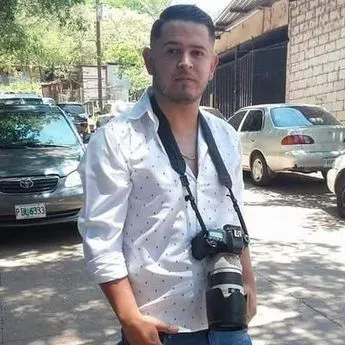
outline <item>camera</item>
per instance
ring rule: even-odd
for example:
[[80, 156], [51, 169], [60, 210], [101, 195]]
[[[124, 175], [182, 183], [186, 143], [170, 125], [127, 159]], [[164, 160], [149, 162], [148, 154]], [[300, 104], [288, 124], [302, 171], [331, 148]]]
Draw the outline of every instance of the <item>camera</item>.
[[211, 256], [220, 253], [225, 253], [237, 255], [241, 255], [244, 245], [244, 239], [241, 227], [227, 224], [222, 227], [223, 228], [211, 230], [207, 230], [205, 234], [202, 232], [198, 233], [192, 240], [192, 253], [193, 257], [197, 260], [201, 260], [207, 256]]
[[192, 255], [197, 260], [201, 260], [207, 257], [207, 278], [206, 301], [208, 322], [210, 329], [223, 330], [239, 330], [247, 327], [246, 316], [246, 299], [244, 293], [242, 271], [239, 257], [249, 239], [243, 235], [242, 227], [226, 224], [223, 228], [203, 231], [197, 234], [192, 241]]

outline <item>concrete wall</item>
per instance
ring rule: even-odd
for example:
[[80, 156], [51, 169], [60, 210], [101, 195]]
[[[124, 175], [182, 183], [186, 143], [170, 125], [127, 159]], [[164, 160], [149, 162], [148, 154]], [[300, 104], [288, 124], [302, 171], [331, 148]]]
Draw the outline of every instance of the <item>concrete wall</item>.
[[345, 122], [345, 0], [299, 0], [290, 2], [289, 21], [289, 34], [290, 40], [288, 50], [287, 75], [287, 101], [319, 104], [327, 108], [342, 121]]
[[256, 38], [266, 33], [281, 27], [288, 25], [288, 20], [289, 0], [279, 0], [272, 5], [272, 7], [258, 9], [244, 18], [243, 20], [235, 24], [229, 31], [222, 33], [220, 39], [216, 40], [215, 49], [216, 53], [222, 53], [254, 38]]

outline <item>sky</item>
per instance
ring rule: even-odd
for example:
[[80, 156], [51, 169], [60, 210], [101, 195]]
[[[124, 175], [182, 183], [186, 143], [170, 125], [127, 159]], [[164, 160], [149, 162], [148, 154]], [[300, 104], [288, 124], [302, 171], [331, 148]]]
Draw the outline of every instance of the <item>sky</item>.
[[220, 12], [229, 4], [231, 0], [172, 0], [170, 4], [194, 4], [196, 5], [206, 12], [214, 19], [215, 19]]

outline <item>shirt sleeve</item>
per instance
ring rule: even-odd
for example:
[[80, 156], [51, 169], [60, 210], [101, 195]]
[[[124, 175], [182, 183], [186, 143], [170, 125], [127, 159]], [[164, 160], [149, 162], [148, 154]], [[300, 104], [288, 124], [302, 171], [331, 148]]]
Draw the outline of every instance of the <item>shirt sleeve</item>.
[[98, 283], [102, 283], [126, 277], [128, 273], [122, 249], [123, 239], [123, 228], [127, 212], [128, 200], [131, 189], [130, 173], [125, 159], [120, 149], [120, 145], [116, 143], [115, 132], [106, 126], [98, 130], [90, 141], [86, 152], [78, 168], [82, 180], [84, 192], [84, 206], [80, 213], [78, 224], [79, 231], [83, 239], [84, 255], [88, 269]]

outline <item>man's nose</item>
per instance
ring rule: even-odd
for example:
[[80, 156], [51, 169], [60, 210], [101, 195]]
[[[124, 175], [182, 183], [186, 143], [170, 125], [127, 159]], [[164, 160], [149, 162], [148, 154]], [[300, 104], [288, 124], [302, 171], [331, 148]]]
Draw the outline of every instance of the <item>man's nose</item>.
[[188, 53], [184, 53], [181, 57], [181, 59], [178, 64], [178, 67], [182, 69], [190, 69], [194, 66], [193, 65], [190, 55]]

